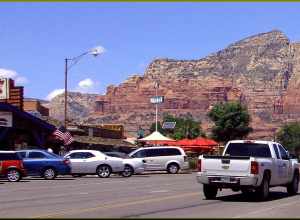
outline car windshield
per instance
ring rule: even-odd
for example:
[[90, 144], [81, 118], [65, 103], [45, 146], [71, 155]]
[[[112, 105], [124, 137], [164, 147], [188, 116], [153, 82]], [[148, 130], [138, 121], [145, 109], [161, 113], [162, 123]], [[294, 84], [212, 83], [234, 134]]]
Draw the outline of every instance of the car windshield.
[[260, 157], [264, 157], [269, 158], [271, 157], [271, 153], [268, 144], [252, 143], [230, 143], [228, 146], [224, 155], [235, 156], [243, 156]]

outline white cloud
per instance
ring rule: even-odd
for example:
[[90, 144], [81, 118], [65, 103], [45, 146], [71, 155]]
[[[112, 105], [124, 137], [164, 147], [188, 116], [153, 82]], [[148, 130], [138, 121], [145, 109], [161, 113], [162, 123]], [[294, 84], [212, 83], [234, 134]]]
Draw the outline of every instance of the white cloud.
[[95, 83], [89, 78], [87, 78], [83, 80], [78, 83], [79, 88], [85, 89], [89, 89], [93, 88]]
[[[93, 79], [87, 78], [83, 80], [79, 81], [76, 88], [74, 89], [71, 88], [67, 91], [72, 92], [89, 93], [98, 93], [99, 88], [97, 90], [99, 83], [96, 81], [91, 80]], [[64, 93], [64, 89], [55, 89], [47, 95], [46, 100], [50, 100], [49, 101], [55, 97], [56, 96], [60, 94]]]
[[14, 80], [16, 84], [21, 85], [28, 83], [28, 79], [26, 77], [22, 76], [19, 75], [16, 71], [2, 68], [0, 68], [0, 77], [5, 78], [10, 78]]
[[85, 79], [80, 81], [74, 91], [84, 93], [98, 93], [99, 89], [98, 90], [99, 86], [99, 82], [95, 81], [91, 80], [93, 79], [87, 78]]
[[46, 100], [50, 100], [49, 101], [55, 97], [56, 96], [60, 94], [64, 93], [64, 89], [56, 89], [54, 90], [47, 95]]

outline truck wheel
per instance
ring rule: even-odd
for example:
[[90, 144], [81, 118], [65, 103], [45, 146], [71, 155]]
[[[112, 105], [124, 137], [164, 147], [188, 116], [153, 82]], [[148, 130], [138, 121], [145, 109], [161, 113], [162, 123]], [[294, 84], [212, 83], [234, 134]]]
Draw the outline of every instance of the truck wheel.
[[299, 176], [298, 172], [295, 172], [293, 176], [292, 182], [287, 185], [287, 191], [289, 195], [296, 195], [298, 193], [299, 183]]
[[210, 185], [206, 184], [204, 184], [203, 187], [203, 191], [206, 198], [207, 199], [215, 199], [217, 194], [218, 188], [215, 186]]
[[268, 175], [264, 175], [263, 179], [260, 186], [256, 189], [256, 193], [258, 198], [260, 199], [258, 200], [264, 201], [268, 198], [269, 194], [269, 180]]

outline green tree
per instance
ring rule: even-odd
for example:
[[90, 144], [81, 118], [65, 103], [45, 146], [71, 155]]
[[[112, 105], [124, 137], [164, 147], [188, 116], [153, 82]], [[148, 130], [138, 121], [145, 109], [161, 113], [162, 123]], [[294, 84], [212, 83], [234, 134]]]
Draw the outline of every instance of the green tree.
[[212, 138], [218, 141], [226, 142], [230, 140], [238, 139], [242, 139], [248, 135], [253, 129], [249, 126], [250, 120], [250, 116], [246, 107], [237, 102], [228, 102], [223, 104], [223, 103], [215, 105], [208, 114], [209, 117], [215, 124], [212, 129]]
[[286, 124], [284, 126], [280, 128], [276, 135], [276, 139], [285, 147], [292, 152], [293, 151], [300, 151], [300, 123], [298, 122], [294, 122]]

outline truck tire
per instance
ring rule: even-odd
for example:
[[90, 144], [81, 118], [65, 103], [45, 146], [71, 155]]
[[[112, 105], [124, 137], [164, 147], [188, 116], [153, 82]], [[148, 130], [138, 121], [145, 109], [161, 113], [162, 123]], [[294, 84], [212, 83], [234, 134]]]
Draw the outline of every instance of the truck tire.
[[203, 191], [206, 198], [207, 199], [215, 199], [217, 194], [218, 188], [215, 186], [210, 185], [206, 184], [204, 184], [203, 187]]
[[264, 176], [260, 186], [256, 189], [256, 193], [257, 197], [260, 201], [264, 201], [267, 200], [267, 199], [269, 195], [269, 178], [268, 174], [264, 174]]
[[293, 176], [292, 182], [287, 185], [287, 190], [288, 194], [292, 196], [292, 195], [296, 195], [298, 193], [299, 183], [299, 175], [298, 171], [296, 171]]

